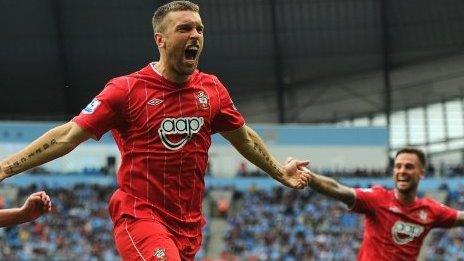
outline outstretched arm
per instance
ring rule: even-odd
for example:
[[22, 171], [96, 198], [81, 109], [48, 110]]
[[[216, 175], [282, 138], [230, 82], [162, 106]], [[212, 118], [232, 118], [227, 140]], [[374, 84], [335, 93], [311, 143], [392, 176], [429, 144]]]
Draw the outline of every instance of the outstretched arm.
[[[335, 199], [340, 201], [346, 204], [351, 209], [354, 205], [356, 197], [355, 191], [353, 188], [345, 186], [339, 183], [333, 179], [315, 173], [311, 171], [304, 166], [303, 169], [310, 173], [311, 176], [309, 186], [311, 188], [317, 192]], [[294, 160], [288, 157], [287, 162]]]
[[228, 132], [222, 132], [221, 135], [229, 141], [244, 157], [267, 173], [275, 179], [285, 185], [292, 188], [302, 189], [306, 186], [309, 180], [309, 173], [298, 169], [308, 164], [308, 161], [300, 161], [294, 160], [283, 166], [272, 156], [257, 133], [247, 126], [245, 124], [244, 126], [236, 130]]
[[355, 201], [356, 195], [354, 189], [350, 187], [345, 186], [339, 183], [333, 179], [320, 175], [311, 172], [311, 180], [308, 186], [317, 192], [333, 198], [342, 202], [346, 204], [349, 208], [353, 207]]
[[68, 153], [81, 143], [92, 137], [92, 135], [73, 122], [69, 122], [50, 130], [20, 151], [0, 162], [0, 181], [4, 180], [4, 179], [45, 163], [62, 156]]
[[0, 227], [4, 227], [23, 223], [32, 221], [44, 214], [51, 211], [51, 202], [49, 197], [44, 191], [40, 191], [32, 194], [29, 196], [24, 204], [21, 208], [16, 208], [6, 209], [0, 210]]

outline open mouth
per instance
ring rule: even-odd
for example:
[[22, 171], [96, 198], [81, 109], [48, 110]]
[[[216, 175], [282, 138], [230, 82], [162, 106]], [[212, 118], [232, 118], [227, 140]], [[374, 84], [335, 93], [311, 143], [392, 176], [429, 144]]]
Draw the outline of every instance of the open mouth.
[[398, 184], [408, 184], [410, 181], [410, 179], [405, 177], [398, 177], [400, 178], [396, 178], [398, 179], [396, 180]]
[[196, 58], [199, 51], [199, 47], [197, 46], [189, 46], [185, 51], [184, 56], [185, 54], [185, 59], [188, 61], [194, 61]]

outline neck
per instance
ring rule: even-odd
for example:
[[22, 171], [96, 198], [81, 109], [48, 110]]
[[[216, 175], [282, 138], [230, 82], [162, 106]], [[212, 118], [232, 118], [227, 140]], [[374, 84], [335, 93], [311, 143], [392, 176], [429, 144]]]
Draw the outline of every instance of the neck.
[[183, 83], [187, 81], [189, 79], [190, 75], [181, 75], [175, 72], [175, 71], [168, 67], [167, 63], [160, 59], [160, 61], [156, 62], [154, 66], [159, 73], [165, 78], [170, 81], [176, 83]]
[[400, 202], [401, 202], [407, 205], [408, 205], [412, 204], [415, 200], [416, 198], [417, 190], [412, 190], [408, 192], [402, 192], [397, 189], [394, 190], [395, 196]]

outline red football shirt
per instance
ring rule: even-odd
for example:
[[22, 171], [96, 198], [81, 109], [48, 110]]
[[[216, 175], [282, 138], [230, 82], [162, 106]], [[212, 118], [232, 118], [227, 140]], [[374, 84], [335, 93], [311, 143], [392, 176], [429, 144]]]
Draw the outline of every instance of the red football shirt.
[[358, 260], [416, 260], [420, 251], [423, 241], [425, 237], [431, 229], [436, 227], [447, 228], [451, 227], [455, 222], [458, 215], [458, 211], [429, 198], [416, 199], [411, 205], [405, 205], [396, 198], [393, 191], [377, 186], [370, 189], [356, 189], [356, 198], [353, 211], [365, 214], [364, 229], [364, 236], [362, 244], [358, 254]]
[[103, 90], [73, 121], [99, 138], [110, 129], [121, 153], [121, 164], [117, 177], [118, 188], [110, 199], [109, 208], [111, 217], [114, 223], [123, 215], [129, 215], [138, 218], [156, 219], [176, 233], [190, 237], [199, 235], [205, 221], [201, 213], [201, 204], [204, 194], [204, 175], [207, 165], [209, 148], [211, 144], [211, 135], [217, 132], [236, 130], [244, 125], [244, 119], [234, 106], [226, 89], [215, 76], [195, 71], [186, 83], [180, 84], [172, 83], [157, 73], [153, 63], [138, 71], [126, 76], [116, 78], [110, 81]]

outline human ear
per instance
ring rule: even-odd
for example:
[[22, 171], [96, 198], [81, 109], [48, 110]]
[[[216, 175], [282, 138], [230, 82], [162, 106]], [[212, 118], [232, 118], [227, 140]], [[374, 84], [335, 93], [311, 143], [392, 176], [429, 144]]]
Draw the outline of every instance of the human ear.
[[163, 34], [159, 33], [155, 33], [154, 39], [156, 44], [158, 48], [164, 48], [165, 46], [165, 39]]

